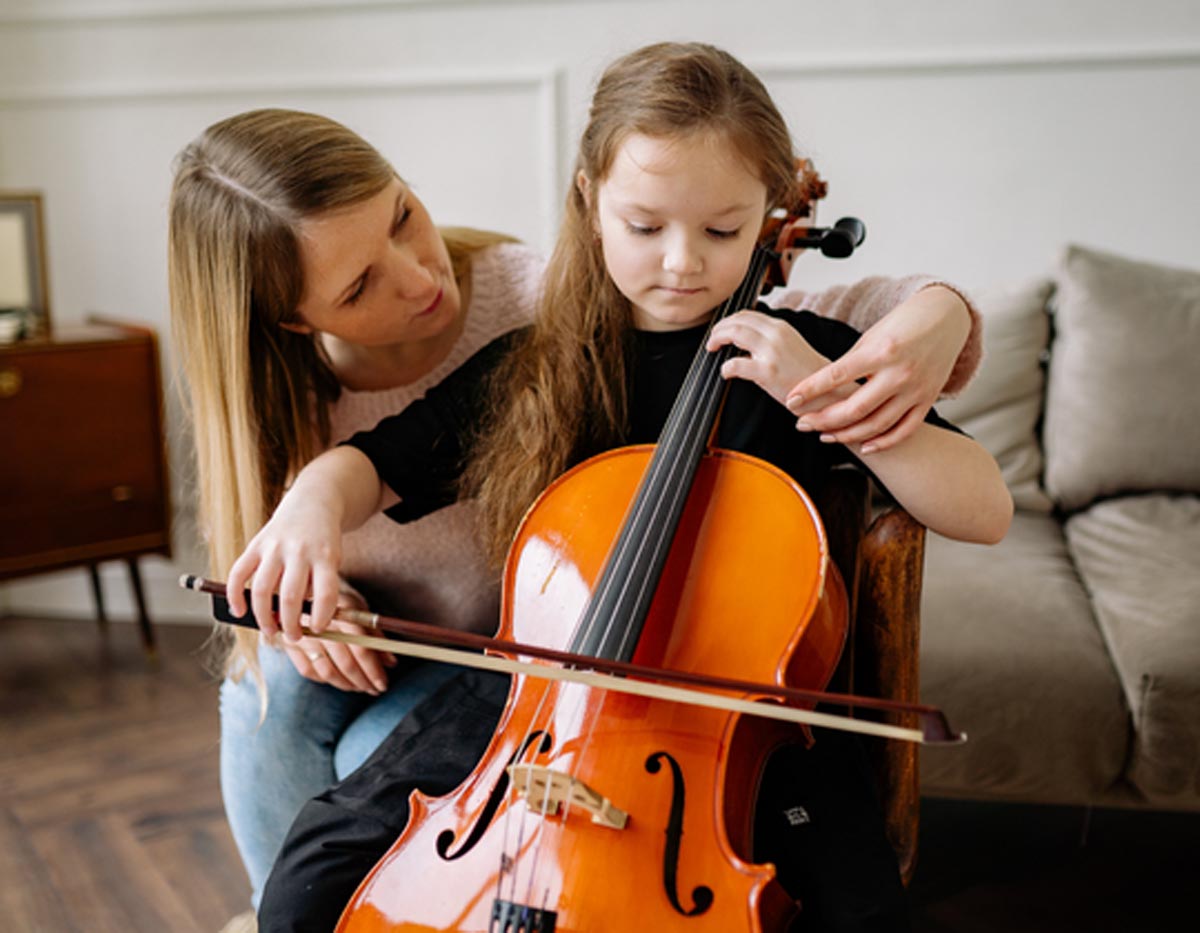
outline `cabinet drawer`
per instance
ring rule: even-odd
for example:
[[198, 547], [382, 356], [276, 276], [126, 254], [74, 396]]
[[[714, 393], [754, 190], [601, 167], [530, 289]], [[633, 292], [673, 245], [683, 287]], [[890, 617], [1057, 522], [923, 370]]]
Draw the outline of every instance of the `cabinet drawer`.
[[44, 562], [56, 563], [140, 550], [164, 550], [167, 542], [167, 508], [156, 344], [150, 335], [7, 350], [0, 355], [0, 436], [5, 438], [6, 455], [0, 458], [0, 573], [9, 573]]

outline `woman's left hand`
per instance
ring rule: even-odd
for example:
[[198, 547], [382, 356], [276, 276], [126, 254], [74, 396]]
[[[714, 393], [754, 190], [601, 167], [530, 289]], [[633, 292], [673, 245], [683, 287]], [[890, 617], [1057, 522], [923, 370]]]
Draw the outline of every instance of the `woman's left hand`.
[[798, 416], [801, 429], [821, 432], [822, 440], [864, 444], [864, 453], [890, 448], [908, 437], [923, 420], [946, 383], [972, 326], [965, 302], [954, 291], [943, 286], [931, 286], [916, 293], [868, 329], [848, 353], [812, 374], [805, 374], [785, 398], [788, 409]]
[[[306, 678], [318, 683], [324, 683], [346, 692], [361, 692], [378, 697], [387, 690], [388, 682], [386, 669], [395, 665], [394, 656], [361, 646], [314, 637], [306, 637], [295, 643], [280, 639], [279, 643], [299, 673]], [[363, 626], [334, 619], [327, 630], [359, 636], [371, 634]]]

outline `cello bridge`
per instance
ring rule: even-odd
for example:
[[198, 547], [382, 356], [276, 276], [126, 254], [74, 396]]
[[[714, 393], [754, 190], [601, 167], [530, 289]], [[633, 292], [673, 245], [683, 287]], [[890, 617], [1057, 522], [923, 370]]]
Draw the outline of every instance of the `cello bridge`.
[[615, 829], [623, 829], [627, 823], [628, 815], [591, 787], [570, 775], [543, 766], [530, 764], [513, 764], [507, 768], [515, 792], [526, 800], [531, 809], [547, 814], [561, 814], [564, 807], [579, 808], [591, 814], [591, 822]]

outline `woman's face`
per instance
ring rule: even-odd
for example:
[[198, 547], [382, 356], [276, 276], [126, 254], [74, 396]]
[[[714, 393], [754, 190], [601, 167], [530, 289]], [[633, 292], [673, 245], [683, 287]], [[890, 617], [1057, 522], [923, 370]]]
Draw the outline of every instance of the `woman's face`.
[[461, 300], [446, 247], [423, 204], [403, 182], [397, 178], [381, 192], [363, 202], [302, 221], [298, 233], [304, 273], [304, 293], [297, 310], [300, 321], [287, 326], [304, 331], [314, 330], [362, 347], [379, 347], [421, 341], [440, 335], [459, 315]]
[[673, 140], [633, 134], [621, 144], [609, 173], [591, 193], [586, 179], [579, 179], [586, 198], [593, 198], [606, 268], [617, 287], [632, 303], [635, 326], [645, 330], [676, 330], [706, 322], [712, 310], [732, 294], [745, 275], [766, 209], [766, 187], [722, 136], [704, 133]]

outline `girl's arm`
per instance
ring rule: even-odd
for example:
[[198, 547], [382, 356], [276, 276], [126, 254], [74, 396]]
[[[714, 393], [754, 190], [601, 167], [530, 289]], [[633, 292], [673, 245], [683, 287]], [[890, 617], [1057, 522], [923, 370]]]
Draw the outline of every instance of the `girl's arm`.
[[[338, 602], [342, 533], [359, 528], [369, 517], [396, 501], [366, 455], [352, 446], [338, 446], [320, 455], [303, 468], [271, 517], [232, 566], [226, 584], [231, 611], [244, 616], [246, 608], [242, 593], [252, 575], [251, 604], [263, 634], [273, 636], [281, 629], [293, 643], [301, 638], [301, 602], [311, 594], [312, 606], [309, 627], [318, 634], [328, 626]], [[278, 626], [271, 604], [273, 594], [279, 593]]]
[[914, 430], [940, 394], [958, 392], [976, 371], [981, 355], [981, 328], [978, 312], [953, 288], [930, 278], [915, 276], [901, 279], [869, 278], [850, 286], [837, 286], [818, 293], [790, 291], [770, 303], [780, 307], [805, 308], [850, 324], [865, 333], [853, 351], [797, 384], [787, 405], [796, 415], [805, 414], [812, 429], [824, 432], [845, 443], [871, 441], [879, 450], [895, 444]]
[[[1004, 537], [1012, 517], [1012, 500], [994, 458], [980, 445], [968, 437], [921, 421], [901, 440], [883, 448], [871, 441], [846, 445], [874, 474], [904, 508], [929, 528], [950, 538], [992, 544]], [[715, 325], [707, 346], [710, 350], [732, 343], [747, 353], [724, 362], [722, 376], [753, 381], [782, 403], [793, 385], [829, 365], [830, 360], [817, 351], [789, 323], [755, 311], [741, 311]], [[832, 443], [836, 438], [827, 434], [820, 439]], [[797, 427], [806, 430], [803, 417]]]
[[865, 455], [858, 444], [847, 445], [872, 472], [899, 504], [929, 529], [950, 538], [981, 544], [994, 544], [1001, 540], [1008, 530], [1013, 514], [1013, 503], [996, 461], [980, 444], [967, 436], [923, 421], [908, 437], [886, 449]]

